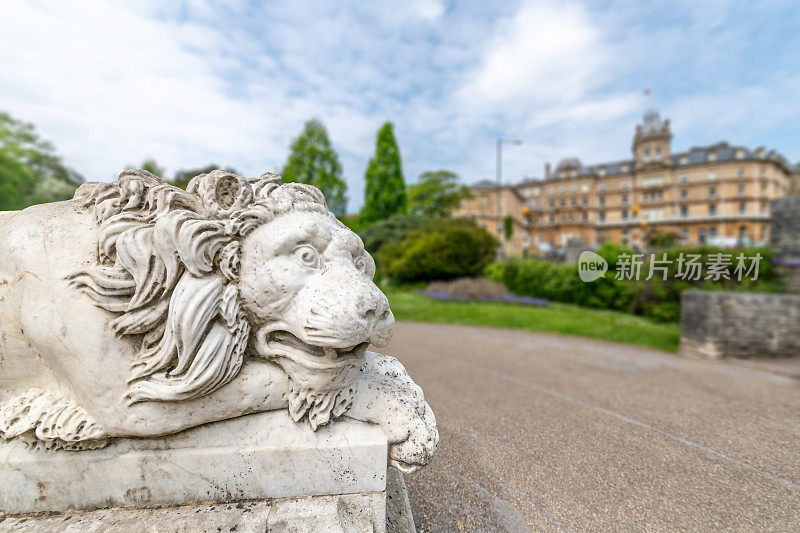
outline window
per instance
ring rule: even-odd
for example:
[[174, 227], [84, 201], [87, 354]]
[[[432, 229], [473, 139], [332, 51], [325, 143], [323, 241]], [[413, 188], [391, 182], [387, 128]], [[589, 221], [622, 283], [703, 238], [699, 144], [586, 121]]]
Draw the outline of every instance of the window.
[[533, 203], [533, 207], [536, 209], [539, 209], [540, 207], [540, 203], [539, 199], [534, 199]]
[[539, 196], [540, 194], [540, 189], [539, 187], [535, 187], [533, 190], [533, 195], [535, 196]]
[[565, 192], [565, 188], [564, 186], [560, 186], [559, 189], [559, 194], [564, 194]]
[[682, 174], [681, 173], [680, 178], [681, 183], [686, 183], [688, 182], [688, 178], [687, 174]]
[[575, 206], [577, 205], [577, 201], [575, 197], [571, 198], [571, 206]]
[[716, 152], [709, 152], [707, 155], [707, 160], [711, 162], [713, 162], [717, 160], [717, 156]]
[[588, 213], [584, 212], [582, 215], [582, 220], [584, 223], [588, 222]]
[[554, 224], [555, 222], [555, 218], [552, 214], [551, 216], [550, 214], [549, 219], [550, 224]]
[[598, 187], [598, 192], [603, 193], [601, 192], [605, 192], [606, 189], [605, 184], [599, 184]]
[[552, 200], [549, 201], [549, 206], [550, 208], [554, 208], [555, 206], [555, 202]]
[[738, 188], [737, 192], [739, 196], [744, 196], [745, 192], [745, 186], [743, 185], [739, 185]]
[[645, 178], [642, 183], [644, 187], [652, 187], [661, 186], [663, 183], [663, 177], [659, 176]]
[[681, 230], [681, 234], [683, 242], [686, 243], [688, 242], [689, 238], [689, 232], [687, 228], [682, 228]]
[[572, 184], [570, 188], [570, 192], [574, 194], [575, 193], [577, 192], [577, 188], [575, 184]]
[[627, 210], [623, 210], [621, 214], [623, 220], [627, 220], [628, 218], [628, 212]]
[[745, 155], [745, 151], [741, 149], [737, 149], [735, 153], [735, 158], [738, 159], [744, 159]]
[[589, 191], [589, 184], [587, 183], [583, 183], [581, 186], [581, 191], [584, 192], [584, 193]]
[[743, 178], [745, 175], [744, 168], [739, 168], [737, 172], [737, 176], [740, 178]]
[[662, 154], [662, 151], [660, 147], [658, 148], [656, 148], [655, 153], [656, 159], [660, 159]]
[[684, 165], [688, 164], [689, 160], [688, 155], [683, 155], [678, 158], [678, 161], [680, 165]]
[[747, 227], [743, 225], [739, 227], [739, 238], [743, 240], [743, 239], [747, 239]]
[[716, 227], [711, 227], [710, 230], [710, 237], [713, 238], [717, 237], [718, 233], [718, 228]]
[[717, 176], [716, 171], [712, 170], [713, 171], [709, 171], [708, 175], [708, 179], [711, 180], [717, 179], [716, 178]]
[[555, 189], [554, 187], [550, 187], [549, 189], [549, 193], [550, 195], [554, 195], [555, 193]]
[[744, 214], [746, 213], [747, 207], [745, 202], [741, 202], [739, 205], [739, 212], [740, 214]]
[[601, 222], [605, 222], [606, 218], [605, 212], [599, 212], [599, 221]]
[[600, 198], [599, 196], [599, 202], [600, 206], [605, 206], [605, 198], [601, 196]]
[[649, 161], [650, 160], [651, 152], [649, 148], [644, 150], [644, 159], [645, 161]]
[[710, 204], [709, 207], [709, 215], [712, 216], [716, 216], [717, 214], [717, 205], [715, 204]]
[[688, 190], [686, 189], [681, 189], [681, 198], [683, 199], [687, 199], [688, 197]]
[[709, 197], [715, 197], [716, 195], [716, 187], [713, 186], [709, 188]]
[[685, 218], [688, 217], [688, 206], [684, 205], [682, 205], [680, 209], [681, 215], [681, 217]]
[[583, 197], [582, 200], [582, 204], [583, 206], [587, 206], [588, 204], [588, 199], [587, 197]]
[[622, 205], [623, 204], [627, 204], [628, 202], [628, 197], [627, 195], [623, 195], [621, 198]]
[[563, 199], [560, 199], [559, 204], [562, 208], [563, 207], [567, 204], [565, 204], [565, 199], [561, 198]]
[[623, 164], [622, 166], [621, 164], [620, 171], [623, 173], [625, 173], [629, 171], [629, 167], [627, 164]]
[[629, 187], [629, 182], [627, 181], [623, 181], [621, 184], [621, 189], [623, 190], [627, 190]]

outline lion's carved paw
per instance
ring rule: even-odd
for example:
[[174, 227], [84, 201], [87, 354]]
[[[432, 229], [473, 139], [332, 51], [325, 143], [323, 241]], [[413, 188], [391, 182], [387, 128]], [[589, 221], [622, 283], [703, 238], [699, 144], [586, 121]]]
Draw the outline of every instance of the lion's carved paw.
[[415, 409], [415, 416], [412, 420], [408, 431], [408, 438], [403, 441], [390, 444], [389, 451], [389, 459], [390, 465], [395, 467], [402, 472], [406, 474], [413, 472], [427, 464], [431, 459], [438, 445], [439, 436], [434, 415], [427, 403], [422, 398], [423, 410], [422, 416], [418, 414], [419, 409]]
[[387, 437], [389, 444], [389, 464], [397, 468], [404, 473], [414, 472], [429, 462], [438, 444], [439, 437], [434, 414], [424, 398], [422, 390], [409, 376], [401, 363], [392, 357], [369, 352], [366, 355], [367, 361], [356, 384], [357, 388], [355, 399], [348, 416], [380, 425]]

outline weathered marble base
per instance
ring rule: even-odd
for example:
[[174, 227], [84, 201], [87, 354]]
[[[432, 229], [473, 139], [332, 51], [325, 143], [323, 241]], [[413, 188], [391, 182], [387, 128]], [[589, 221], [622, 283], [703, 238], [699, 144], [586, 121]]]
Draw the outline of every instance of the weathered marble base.
[[366, 494], [379, 494], [383, 499], [386, 486], [387, 441], [383, 432], [376, 426], [343, 418], [314, 432], [304, 423], [294, 423], [284, 410], [247, 416], [203, 426], [167, 437], [138, 439], [117, 439], [104, 449], [75, 452], [34, 450], [14, 440], [0, 444], [0, 510], [9, 515], [34, 512], [113, 507], [145, 507], [181, 505], [191, 503]]
[[[71, 511], [46, 515], [0, 517], [0, 532], [85, 532], [94, 531], [128, 533], [132, 531], [183, 532], [280, 532], [284, 531], [301, 532], [386, 532], [384, 493], [333, 496], [319, 496], [304, 498], [252, 501], [233, 503], [188, 505], [175, 507], [134, 509], [113, 508], [90, 511]], [[390, 533], [414, 530], [389, 529]]]

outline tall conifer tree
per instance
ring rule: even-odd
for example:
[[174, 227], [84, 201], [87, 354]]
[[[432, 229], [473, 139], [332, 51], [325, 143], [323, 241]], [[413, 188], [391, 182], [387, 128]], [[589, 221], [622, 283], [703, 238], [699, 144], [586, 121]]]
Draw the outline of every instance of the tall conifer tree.
[[405, 212], [407, 203], [405, 182], [403, 177], [400, 153], [391, 122], [385, 122], [377, 133], [375, 155], [370, 159], [365, 176], [365, 202], [361, 212], [361, 222], [367, 224], [389, 217], [394, 214]]
[[338, 216], [344, 215], [347, 207], [346, 183], [342, 177], [342, 168], [337, 154], [333, 148], [326, 128], [320, 120], [313, 119], [306, 122], [302, 132], [291, 144], [289, 157], [280, 174], [286, 182], [300, 182], [312, 185], [320, 189], [325, 196], [329, 209]]

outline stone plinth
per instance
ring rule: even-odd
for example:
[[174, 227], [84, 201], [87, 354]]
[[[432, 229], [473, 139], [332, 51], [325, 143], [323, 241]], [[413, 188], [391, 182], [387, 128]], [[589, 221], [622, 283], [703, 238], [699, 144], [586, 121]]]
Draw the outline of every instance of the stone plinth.
[[110, 507], [145, 507], [179, 505], [191, 502], [220, 502], [356, 494], [375, 494], [383, 502], [386, 486], [387, 438], [378, 426], [343, 418], [314, 432], [306, 423], [294, 423], [284, 410], [245, 416], [202, 426], [166, 437], [137, 439], [117, 439], [103, 449], [79, 451], [44, 451], [27, 448], [18, 440], [0, 443], [0, 510], [10, 514]]
[[739, 358], [782, 357], [795, 356], [800, 353], [800, 295], [705, 291], [685, 291], [681, 299], [681, 354], [706, 359], [717, 359], [725, 357]]

